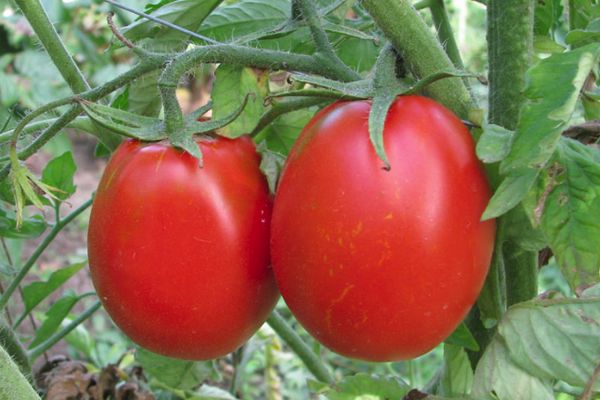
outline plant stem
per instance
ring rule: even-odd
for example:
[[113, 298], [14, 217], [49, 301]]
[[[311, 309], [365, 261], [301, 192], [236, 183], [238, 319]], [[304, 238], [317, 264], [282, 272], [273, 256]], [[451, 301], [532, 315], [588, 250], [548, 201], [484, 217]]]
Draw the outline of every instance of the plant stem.
[[31, 379], [32, 371], [30, 361], [26, 353], [11, 327], [2, 320], [0, 318], [0, 348], [4, 348], [7, 353], [11, 356], [13, 360], [18, 366], [21, 372], [28, 380]]
[[[173, 55], [167, 54], [150, 54], [150, 55], [128, 71], [112, 80], [104, 84], [79, 95], [78, 97], [87, 100], [94, 101], [106, 96], [115, 90], [125, 85], [143, 75], [149, 72], [160, 68], [168, 62]], [[73, 120], [78, 117], [82, 110], [79, 105], [74, 105], [53, 123], [49, 126], [30, 144], [18, 153], [19, 159], [24, 160], [32, 155]], [[0, 182], [6, 177], [10, 169], [10, 165], [6, 165], [0, 172]]]
[[334, 380], [329, 371], [321, 360], [299, 336], [277, 311], [273, 311], [267, 322], [278, 335], [298, 356], [303, 362], [316, 379], [322, 382], [330, 384], [334, 383]]
[[322, 63], [330, 64], [330, 67], [338, 72], [338, 79], [345, 81], [351, 81], [361, 79], [361, 76], [342, 62], [336, 54], [322, 25], [313, 0], [296, 0], [295, 4], [301, 12], [303, 18], [309, 26], [313, 40], [315, 43], [317, 51], [314, 55]]
[[[534, 0], [490, 0], [487, 7], [488, 21], [489, 84], [490, 88], [488, 121], [510, 130], [515, 130], [519, 121], [520, 111], [525, 100], [523, 94], [525, 87], [525, 74], [531, 63], [533, 46]], [[504, 242], [502, 249], [506, 270], [507, 304], [510, 305], [533, 298], [537, 293], [537, 254], [520, 250], [518, 246], [519, 238], [509, 238], [502, 234], [495, 239]], [[498, 223], [509, 218], [505, 216]], [[509, 25], [512, 29], [506, 29]]]
[[101, 307], [100, 301], [96, 301], [87, 309], [81, 314], [62, 329], [54, 334], [46, 340], [34, 348], [29, 351], [30, 360], [34, 360], [59, 341], [69, 334], [69, 333], [86, 320], [96, 311]]
[[[410, 67], [417, 78], [422, 78], [441, 71], [449, 71], [455, 69], [451, 61], [439, 42], [427, 26], [419, 14], [408, 0], [361, 0], [361, 3], [390, 40], [395, 48]], [[426, 92], [441, 103], [452, 110], [461, 118], [468, 119], [469, 111], [475, 108], [471, 95], [461, 78], [449, 78], [435, 83], [428, 87]]]
[[15, 1], [25, 16], [43, 45], [54, 64], [74, 93], [80, 93], [90, 89], [82, 73], [66, 49], [56, 30], [50, 21], [46, 11], [38, 0], [15, 0]]
[[183, 130], [183, 115], [175, 94], [181, 76], [186, 72], [199, 63], [223, 63], [235, 65], [241, 65], [274, 70], [282, 69], [317, 74], [326, 77], [348, 81], [347, 73], [336, 65], [325, 63], [321, 60], [309, 55], [298, 54], [268, 50], [236, 45], [215, 45], [200, 47], [186, 52], [178, 56], [165, 68], [158, 81], [165, 113], [165, 123], [168, 134]]
[[330, 101], [322, 98], [306, 97], [300, 97], [295, 99], [273, 102], [271, 108], [262, 115], [257, 125], [250, 134], [250, 136], [254, 136], [263, 130], [268, 125], [281, 115], [301, 109], [310, 107], [323, 105], [329, 103]]
[[0, 345], [0, 398], [5, 399], [32, 400], [39, 400], [40, 398], [16, 365], [9, 354]]
[[429, 7], [432, 14], [433, 21], [438, 33], [438, 37], [450, 59], [456, 68], [460, 69], [464, 69], [464, 65], [451, 27], [444, 0], [432, 0]]
[[36, 249], [29, 259], [25, 263], [15, 278], [11, 282], [10, 286], [6, 290], [0, 297], [0, 312], [6, 306], [10, 297], [20, 284], [29, 271], [43, 252], [53, 240], [59, 232], [92, 204], [93, 199], [89, 199], [79, 207], [64, 218], [60, 222], [56, 223], [52, 229]]

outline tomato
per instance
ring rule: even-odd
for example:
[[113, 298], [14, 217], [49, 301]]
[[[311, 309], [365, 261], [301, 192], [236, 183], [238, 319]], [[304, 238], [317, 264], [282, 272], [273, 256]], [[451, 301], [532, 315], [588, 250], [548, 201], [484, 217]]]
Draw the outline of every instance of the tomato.
[[186, 359], [211, 359], [235, 350], [261, 326], [276, 303], [278, 293], [270, 265], [269, 235], [272, 200], [264, 177], [259, 170], [259, 157], [250, 138], [244, 137], [238, 139], [206, 138], [197, 141], [203, 154], [203, 167], [199, 168], [197, 159], [164, 143], [145, 144], [134, 140], [125, 141], [113, 155], [102, 177], [92, 209], [88, 237], [89, 264], [95, 288], [107, 312], [124, 333], [141, 346], [163, 355]]
[[271, 245], [273, 268], [280, 291], [291, 311], [308, 332], [330, 349], [348, 357], [374, 361], [388, 361], [412, 358], [427, 352], [449, 336], [466, 315], [478, 296], [490, 264], [495, 232], [495, 222], [479, 222], [490, 196], [490, 190], [482, 168], [474, 152], [474, 144], [465, 126], [447, 109], [428, 98], [416, 96], [398, 97], [391, 107], [384, 127], [384, 142], [392, 170], [385, 171], [369, 140], [368, 117], [371, 105], [369, 101], [337, 102], [318, 113], [303, 130], [289, 156], [276, 194], [272, 222]]

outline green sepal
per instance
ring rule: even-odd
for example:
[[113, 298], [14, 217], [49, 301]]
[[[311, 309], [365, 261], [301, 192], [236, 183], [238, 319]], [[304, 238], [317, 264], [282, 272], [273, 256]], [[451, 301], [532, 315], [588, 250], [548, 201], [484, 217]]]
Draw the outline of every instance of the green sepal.
[[166, 137], [163, 121], [159, 119], [150, 117], [142, 116], [101, 104], [90, 102], [86, 100], [80, 100], [79, 103], [85, 112], [93, 121], [106, 128], [121, 135], [144, 141], [157, 141], [165, 139]]
[[[241, 104], [236, 110], [224, 118], [218, 120], [196, 121], [201, 110], [196, 113], [186, 116], [184, 123], [184, 128], [179, 132], [175, 132], [168, 137], [171, 144], [176, 147], [186, 151], [194, 157], [198, 159], [199, 163], [199, 167], [202, 167], [202, 154], [197, 144], [194, 139], [194, 135], [216, 131], [230, 123], [238, 117], [244, 109], [248, 101], [249, 95], [246, 95]], [[208, 111], [209, 105], [206, 105], [207, 109]]]

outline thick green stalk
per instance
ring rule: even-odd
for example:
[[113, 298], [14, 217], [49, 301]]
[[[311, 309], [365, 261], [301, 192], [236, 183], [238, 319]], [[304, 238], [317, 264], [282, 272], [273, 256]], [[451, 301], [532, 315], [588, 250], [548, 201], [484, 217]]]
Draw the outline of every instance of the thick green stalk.
[[59, 71], [67, 83], [74, 93], [80, 93], [90, 89], [90, 88], [83, 75], [74, 61], [68, 52], [54, 27], [50, 21], [46, 11], [38, 0], [14, 0], [17, 4], [34, 30], [36, 34]]
[[11, 327], [2, 320], [0, 318], [0, 347], [5, 349], [19, 368], [22, 374], [30, 380], [32, 376], [32, 371], [30, 361], [26, 353]]
[[93, 203], [91, 198], [56, 224], [36, 249], [20, 270], [18, 274], [13, 279], [10, 285], [0, 297], [0, 311], [4, 309], [13, 293], [18, 287], [29, 271], [43, 252], [53, 240], [60, 231], [73, 220], [84, 211]]
[[433, 21], [438, 33], [438, 38], [443, 45], [450, 59], [457, 69], [464, 69], [464, 65], [451, 27], [444, 0], [431, 0], [430, 9], [432, 15]]
[[[382, 31], [390, 40], [417, 78], [423, 78], [438, 72], [456, 69], [435, 36], [429, 29], [421, 17], [408, 0], [361, 0], [362, 5], [366, 8]], [[452, 110], [463, 119], [468, 119], [469, 113], [475, 106], [468, 90], [461, 78], [449, 78], [437, 82], [429, 86], [427, 90], [428, 94]]]
[[158, 82], [165, 113], [165, 125], [169, 134], [181, 131], [183, 127], [183, 115], [175, 94], [181, 76], [196, 65], [200, 63], [220, 63], [249, 66], [266, 69], [275, 70], [283, 69], [317, 74], [329, 78], [345, 81], [351, 80], [345, 70], [341, 70], [336, 64], [324, 63], [319, 59], [309, 55], [298, 54], [234, 45], [212, 45], [197, 48], [186, 52], [175, 58], [164, 70]]
[[319, 381], [330, 384], [334, 383], [334, 380], [329, 371], [323, 363], [322, 361], [288, 324], [282, 316], [274, 310], [267, 321], [267, 322], [278, 335], [295, 353], [304, 363], [309, 370]]
[[87, 309], [81, 314], [62, 329], [54, 334], [48, 339], [29, 351], [30, 359], [34, 360], [41, 355], [59, 341], [69, 334], [69, 333], [86, 320], [96, 311], [101, 307], [100, 301], [96, 301]]
[[[516, 129], [524, 101], [525, 75], [532, 59], [533, 45], [534, 0], [489, 0], [487, 10], [488, 17], [489, 79], [490, 88], [488, 121], [511, 130]], [[503, 257], [505, 261], [507, 289], [507, 304], [511, 305], [531, 298], [537, 295], [537, 254], [523, 251], [518, 248], [518, 238], [511, 238], [498, 235], [497, 241], [506, 241], [502, 247]]]
[[314, 43], [315, 42], [317, 51], [314, 55], [321, 63], [330, 64], [332, 69], [338, 71], [339, 79], [345, 81], [349, 81], [361, 79], [361, 76], [342, 62], [335, 52], [324, 29], [323, 28], [313, 0], [295, 0], [294, 4], [301, 12], [304, 19], [309, 26]]
[[37, 400], [41, 399], [38, 395], [6, 351], [0, 345], [0, 399]]

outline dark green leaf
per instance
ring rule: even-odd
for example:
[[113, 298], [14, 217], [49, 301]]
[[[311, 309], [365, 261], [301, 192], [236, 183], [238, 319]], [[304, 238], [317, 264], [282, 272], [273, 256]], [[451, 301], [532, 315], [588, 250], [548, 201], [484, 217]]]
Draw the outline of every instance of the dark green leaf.
[[463, 347], [451, 345], [446, 343], [444, 346], [444, 362], [437, 394], [444, 396], [452, 397], [469, 394], [473, 381], [473, 373], [469, 359], [466, 352]]
[[514, 132], [508, 130], [500, 126], [492, 124], [485, 124], [483, 127], [483, 132], [478, 141], [476, 149], [478, 158], [485, 163], [494, 163], [503, 160], [508, 154], [510, 150]]
[[17, 230], [16, 223], [16, 219], [13, 215], [2, 208], [0, 203], [0, 237], [22, 239], [39, 237], [38, 236], [43, 233], [47, 226], [44, 219], [41, 215], [35, 215], [30, 218], [24, 218], [21, 227]]
[[77, 167], [74, 161], [72, 153], [69, 151], [52, 160], [47, 164], [42, 173], [42, 182], [58, 190], [59, 191], [53, 191], [53, 195], [59, 199], [64, 200], [71, 196], [75, 192], [76, 188], [73, 182], [73, 177]]
[[558, 148], [556, 162], [545, 172], [529, 205], [534, 221], [541, 224], [541, 228], [548, 240], [564, 275], [573, 288], [583, 283], [591, 283], [599, 281], [600, 263], [600, 161], [600, 152], [573, 140], [562, 139]]
[[400, 399], [409, 391], [408, 385], [401, 380], [391, 377], [379, 377], [361, 373], [344, 378], [335, 388], [323, 393], [328, 400], [355, 400], [361, 398], [367, 398], [371, 400], [377, 400]]
[[444, 342], [447, 344], [453, 345], [460, 346], [473, 351], [478, 351], [479, 349], [477, 342], [469, 330], [465, 323], [461, 323], [454, 331]]
[[589, 74], [597, 64], [600, 57], [600, 43], [583, 47], [569, 52], [553, 55], [541, 61], [527, 72], [528, 82], [525, 92], [528, 101], [521, 114], [511, 151], [501, 164], [501, 173], [514, 176], [514, 172], [524, 168], [542, 169], [553, 154], [561, 134], [565, 128], [575, 110], [580, 91]]
[[534, 29], [536, 34], [541, 35], [547, 35], [558, 26], [563, 13], [563, 8], [560, 0], [545, 0], [541, 1], [535, 1], [535, 20]]
[[71, 291], [71, 293], [66, 293], [58, 300], [53, 304], [45, 314], [46, 317], [40, 327], [36, 330], [34, 338], [28, 347], [31, 349], [43, 342], [56, 332], [75, 304], [82, 298]]
[[215, 373], [214, 365], [211, 361], [201, 362], [185, 361], [161, 356], [139, 347], [136, 352], [136, 359], [142, 366], [145, 372], [166, 385], [174, 389], [189, 390], [194, 388], [208, 378], [214, 377]]
[[538, 172], [532, 169], [526, 169], [521, 171], [514, 171], [512, 175], [507, 176], [502, 182], [491, 199], [481, 219], [486, 220], [498, 217], [509, 211], [520, 203], [536, 180]]
[[264, 101], [268, 91], [268, 74], [264, 73], [258, 74], [250, 68], [225, 64], [221, 64], [217, 70], [215, 76], [215, 81], [212, 92], [213, 110], [213, 118], [220, 119], [228, 115], [233, 111], [237, 109], [243, 101], [245, 96], [249, 95], [248, 103], [243, 111], [235, 120], [225, 127], [219, 130], [220, 135], [231, 138], [235, 138], [252, 131], [260, 119], [265, 110]]
[[580, 29], [574, 30], [568, 33], [566, 37], [566, 42], [574, 47], [580, 47], [588, 44], [600, 42], [600, 18], [591, 22], [586, 29]]
[[265, 140], [269, 150], [283, 155], [287, 155], [292, 147], [298, 136], [317, 110], [316, 106], [310, 108], [293, 111], [280, 116], [271, 123], [256, 136], [257, 141]]
[[570, 19], [573, 23], [572, 29], [585, 29], [588, 25], [593, 19], [600, 18], [600, 4], [593, 4], [593, 2], [589, 0], [571, 0], [572, 6], [569, 10], [570, 15]]
[[47, 281], [40, 281], [31, 283], [23, 287], [23, 298], [25, 305], [25, 313], [29, 312], [37, 305], [61, 286], [86, 265], [86, 262], [80, 262], [60, 269], [52, 273]]

